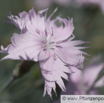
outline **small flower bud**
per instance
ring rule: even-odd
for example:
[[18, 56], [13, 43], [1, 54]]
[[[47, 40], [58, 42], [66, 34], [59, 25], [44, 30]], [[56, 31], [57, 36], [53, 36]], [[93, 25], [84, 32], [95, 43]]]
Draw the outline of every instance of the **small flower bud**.
[[13, 77], [16, 78], [22, 77], [24, 75], [29, 72], [31, 68], [35, 63], [34, 61], [22, 61], [21, 63], [17, 65], [15, 69], [13, 71]]

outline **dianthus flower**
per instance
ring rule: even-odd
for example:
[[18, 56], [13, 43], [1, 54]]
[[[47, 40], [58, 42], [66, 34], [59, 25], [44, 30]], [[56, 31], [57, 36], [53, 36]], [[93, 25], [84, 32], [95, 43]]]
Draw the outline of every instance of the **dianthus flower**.
[[[11, 39], [11, 44], [9, 45], [5, 48], [2, 46], [1, 47], [1, 53], [5, 53], [8, 55], [1, 59], [2, 60], [8, 59], [19, 60], [24, 60], [35, 61], [35, 62], [39, 61], [42, 74], [44, 78], [45, 82], [44, 91], [44, 96], [46, 93], [46, 91], [51, 98], [53, 96], [51, 95], [52, 89], [56, 92], [56, 84], [54, 83], [57, 83], [62, 90], [65, 91], [66, 88], [62, 79], [63, 78], [67, 80], [68, 80], [68, 75], [65, 73], [71, 73], [69, 66], [72, 67], [70, 66], [77, 68], [82, 64], [85, 58], [84, 58], [83, 54], [87, 54], [79, 49], [84, 49], [84, 47], [82, 47], [76, 46], [84, 43], [86, 42], [78, 40], [73, 40], [75, 36], [73, 34], [74, 27], [73, 24], [73, 19], [68, 18], [68, 19], [58, 17], [55, 19], [51, 20], [51, 18], [56, 11], [58, 9], [55, 9], [53, 13], [47, 18], [47, 9], [39, 11], [37, 14], [34, 10], [35, 9], [31, 9], [27, 14], [27, 12], [23, 12], [19, 14], [19, 17], [11, 14], [11, 15], [7, 17], [11, 20], [10, 22], [20, 29], [20, 34], [14, 33], [12, 38]], [[56, 23], [57, 19], [60, 23], [60, 26], [57, 26]], [[45, 16], [43, 16], [43, 14], [45, 11]]]

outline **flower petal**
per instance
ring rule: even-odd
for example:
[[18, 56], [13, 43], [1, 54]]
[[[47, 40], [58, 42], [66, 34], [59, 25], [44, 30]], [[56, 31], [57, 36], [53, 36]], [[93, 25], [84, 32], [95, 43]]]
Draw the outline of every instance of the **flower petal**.
[[65, 66], [65, 65], [56, 55], [56, 59], [53, 58], [54, 55], [52, 56], [48, 59], [43, 61], [40, 61], [40, 66], [42, 74], [45, 80], [45, 88], [47, 92], [48, 90], [48, 93], [51, 97], [51, 93], [52, 89], [55, 91], [56, 86], [55, 88], [55, 83], [57, 83], [63, 91], [65, 91], [65, 87], [64, 83], [62, 79], [63, 78], [67, 80], [68, 80], [68, 75], [65, 73], [70, 73], [71, 72], [70, 69], [69, 70], [67, 66]]
[[[76, 50], [70, 50], [69, 48], [69, 51], [67, 47], [67, 49], [63, 48], [57, 48], [57, 50], [55, 49], [54, 51], [60, 58], [64, 63], [71, 65], [77, 65], [80, 61], [81, 59], [83, 64], [84, 59], [84, 55], [83, 57], [82, 54], [84, 52], [79, 52], [79, 50], [74, 51]], [[83, 59], [82, 60], [82, 58], [83, 58]]]
[[72, 70], [73, 73], [70, 74], [70, 78], [72, 82], [76, 84], [80, 82], [82, 77], [82, 71], [75, 67], [71, 66], [68, 67]]
[[21, 30], [25, 29], [25, 24], [29, 19], [29, 14], [27, 12], [23, 11], [24, 12], [19, 13], [20, 18], [17, 16], [11, 15], [7, 17], [11, 20], [11, 24], [12, 23], [18, 28]]
[[[104, 66], [104, 64], [102, 63], [98, 65], [92, 65], [85, 68], [84, 74], [83, 74], [84, 81], [82, 82], [87, 83], [88, 86], [91, 86], [100, 72], [103, 69]], [[95, 86], [97, 87], [97, 85], [99, 86], [99, 81], [98, 81], [98, 84], [96, 83], [96, 85]], [[100, 79], [101, 81], [104, 81]], [[104, 83], [102, 82], [103, 85]], [[94, 74], [92, 75], [92, 73]], [[94, 73], [93, 72], [94, 72]]]
[[[35, 42], [36, 38], [36, 37], [27, 32], [27, 33], [19, 35], [20, 34], [14, 34], [12, 38], [11, 39], [12, 44], [8, 45], [6, 49], [3, 49], [3, 47], [1, 52], [9, 53], [8, 54], [8, 55], [3, 58], [2, 59], [2, 60], [7, 59], [22, 60], [33, 60], [37, 61], [38, 57], [38, 55], [41, 49], [41, 45], [36, 41]], [[29, 57], [31, 59], [28, 59]], [[27, 57], [28, 55], [28, 58]]]
[[80, 50], [80, 49], [84, 49], [87, 47], [83, 47], [77, 46], [77, 45], [85, 43], [84, 41], [72, 41], [69, 37], [69, 39], [62, 42], [57, 42], [56, 47], [53, 51], [54, 51], [63, 62], [70, 65], [78, 65], [80, 62], [80, 64], [83, 63], [84, 59], [83, 53], [84, 54], [88, 55], [86, 53]]
[[[72, 35], [74, 28], [73, 23], [73, 19], [71, 19], [67, 18], [69, 19], [63, 19], [58, 17], [58, 20], [62, 23], [60, 27], [52, 29], [54, 30], [54, 36], [56, 40], [56, 41], [60, 41], [64, 40], [68, 38]], [[64, 27], [62, 26], [65, 25]]]

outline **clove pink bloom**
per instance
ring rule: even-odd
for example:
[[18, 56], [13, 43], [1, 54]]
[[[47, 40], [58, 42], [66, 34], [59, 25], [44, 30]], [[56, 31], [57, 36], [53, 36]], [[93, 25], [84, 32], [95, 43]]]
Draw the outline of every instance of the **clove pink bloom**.
[[[72, 84], [73, 82], [77, 89], [78, 90], [74, 91], [74, 94], [76, 94], [76, 93], [81, 95], [85, 95], [87, 94], [87, 90], [91, 87], [97, 78], [99, 74], [101, 71], [102, 69], [103, 71], [104, 65], [102, 62], [99, 63], [98, 61], [102, 61], [101, 60], [101, 56], [99, 55], [94, 57], [90, 60], [90, 61], [88, 65], [82, 70], [84, 71], [81, 71], [77, 69], [73, 68], [73, 72], [75, 72], [70, 75], [70, 80], [71, 78]], [[104, 86], [104, 76], [101, 77], [103, 78], [101, 78], [95, 83], [93, 87], [90, 91], [89, 94], [95, 94], [93, 95], [98, 94], [98, 92], [96, 88], [99, 87], [100, 87]]]
[[[39, 61], [42, 74], [45, 80], [44, 95], [46, 94], [46, 91], [50, 97], [52, 97], [51, 92], [52, 92], [52, 88], [56, 93], [56, 84], [54, 83], [57, 83], [64, 92], [66, 88], [62, 79], [63, 78], [67, 80], [68, 80], [68, 75], [65, 73], [71, 73], [69, 66], [72, 67], [78, 68], [83, 62], [85, 58], [83, 57], [85, 56], [82, 55], [87, 54], [79, 49], [84, 49], [85, 47], [76, 46], [85, 43], [84, 41], [76, 40], [72, 40], [76, 37], [73, 34], [74, 27], [73, 24], [73, 19], [68, 18], [68, 19], [58, 17], [55, 19], [51, 20], [51, 18], [56, 11], [57, 9], [47, 18], [47, 9], [39, 11], [37, 14], [34, 10], [35, 9], [32, 9], [28, 12], [30, 13], [24, 12], [20, 13], [18, 18], [18, 16], [11, 15], [7, 17], [11, 20], [10, 22], [20, 29], [20, 34], [14, 33], [12, 38], [11, 39], [11, 44], [9, 45], [5, 48], [2, 46], [1, 47], [1, 53], [5, 53], [8, 55], [1, 59], [2, 60], [8, 59], [17, 60], [26, 60], [35, 61], [35, 62]], [[56, 25], [56, 21], [58, 21], [60, 22], [60, 26], [58, 26]], [[44, 17], [43, 14], [44, 12], [46, 12]]]

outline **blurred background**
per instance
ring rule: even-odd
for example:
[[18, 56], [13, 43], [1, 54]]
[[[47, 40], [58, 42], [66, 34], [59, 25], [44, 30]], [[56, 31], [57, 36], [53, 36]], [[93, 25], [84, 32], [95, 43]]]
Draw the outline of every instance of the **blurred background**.
[[[10, 45], [10, 39], [13, 33], [19, 33], [19, 30], [13, 25], [9, 23], [5, 23], [4, 21], [8, 21], [7, 15], [8, 15], [10, 11], [13, 15], [19, 15], [17, 14], [23, 11], [27, 11], [28, 12], [33, 6], [36, 11], [47, 8], [49, 8], [48, 13], [48, 15], [52, 13], [53, 10], [57, 7], [58, 7], [58, 11], [54, 14], [53, 18], [60, 16], [63, 18], [67, 18], [68, 17], [73, 18], [73, 22], [75, 27], [73, 34], [77, 37], [74, 39], [78, 40], [89, 41], [90, 43], [84, 45], [91, 47], [83, 51], [91, 55], [87, 57], [89, 59], [84, 62], [83, 70], [84, 69], [83, 75], [86, 74], [85, 80], [87, 78], [87, 82], [88, 84], [90, 78], [95, 78], [91, 81], [93, 82], [98, 77], [99, 77], [100, 83], [98, 86], [94, 86], [94, 93], [92, 94], [104, 94], [104, 82], [103, 74], [104, 54], [104, 0], [88, 0], [86, 3], [85, 0], [0, 0], [0, 45], [3, 45], [5, 48], [9, 43]], [[38, 63], [33, 67], [31, 69], [26, 75], [13, 82], [10, 86], [3, 91], [1, 93], [1, 91], [3, 87], [8, 81], [11, 78], [13, 70], [16, 66], [17, 64], [21, 62], [21, 61], [6, 60], [1, 62], [0, 63], [0, 103], [60, 103], [58, 99], [59, 99], [61, 94], [65, 94], [66, 93], [61, 92], [60, 88], [58, 86], [57, 89], [57, 94], [58, 92], [57, 98], [53, 92], [53, 101], [47, 94], [44, 98], [43, 96], [44, 86], [44, 81], [40, 71], [39, 65]], [[67, 87], [66, 94], [76, 94], [80, 94], [75, 90], [81, 91], [81, 94], [85, 94], [83, 87], [80, 82], [81, 82], [81, 75], [78, 71], [78, 77], [76, 74], [73, 80], [73, 76], [70, 77], [72, 78], [69, 82], [65, 81]], [[93, 68], [92, 71], [86, 72], [84, 70], [88, 68]], [[93, 83], [88, 86], [86, 83], [83, 84], [90, 88]], [[0, 54], [0, 58], [1, 58], [5, 55], [4, 54]], [[80, 80], [76, 81], [76, 77], [77, 78], [80, 77]], [[96, 73], [95, 77], [92, 76]], [[90, 77], [88, 80], [87, 76], [88, 77]], [[78, 85], [78, 87], [75, 86]], [[90, 90], [91, 91], [92, 87]]]

